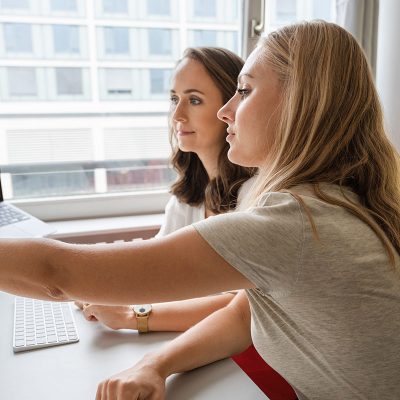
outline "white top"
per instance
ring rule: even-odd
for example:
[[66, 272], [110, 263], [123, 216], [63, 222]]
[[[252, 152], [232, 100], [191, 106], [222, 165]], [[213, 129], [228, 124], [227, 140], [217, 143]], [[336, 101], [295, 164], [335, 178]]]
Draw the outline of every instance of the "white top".
[[[267, 193], [258, 206], [242, 212], [235, 212], [217, 216], [194, 224], [195, 228], [218, 254], [256, 285], [255, 290], [246, 290], [252, 310], [251, 330], [254, 345], [262, 357], [292, 385], [301, 400], [318, 399], [329, 400], [346, 399], [391, 400], [400, 399], [400, 256], [395, 250], [396, 268], [390, 266], [386, 252], [380, 240], [369, 226], [344, 208], [329, 204], [308, 194], [304, 187], [302, 198], [314, 222], [319, 238], [314, 237], [309, 219], [302, 205], [288, 193]], [[345, 200], [338, 187], [326, 185], [323, 190], [331, 196]], [[355, 193], [345, 190], [346, 196], [355, 202], [360, 201]]]
[[[193, 206], [180, 202], [177, 197], [173, 195], [168, 202], [165, 209], [165, 215], [163, 223], [156, 237], [161, 237], [169, 234], [179, 229], [205, 219], [205, 207], [204, 203], [199, 206]], [[238, 204], [250, 189], [255, 180], [255, 176], [244, 182], [239, 190], [238, 195]]]

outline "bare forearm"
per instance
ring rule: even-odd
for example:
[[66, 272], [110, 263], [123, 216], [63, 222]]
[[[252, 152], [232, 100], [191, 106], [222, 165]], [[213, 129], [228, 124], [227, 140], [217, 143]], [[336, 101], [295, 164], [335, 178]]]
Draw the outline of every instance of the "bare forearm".
[[150, 331], [185, 331], [201, 321], [214, 312], [228, 305], [235, 295], [231, 293], [224, 293], [224, 294], [180, 301], [174, 302], [153, 304], [153, 309], [148, 322]]
[[239, 299], [234, 299], [230, 305], [215, 312], [180, 336], [158, 352], [146, 356], [142, 362], [156, 368], [162, 376], [167, 377], [175, 373], [190, 370], [233, 355], [245, 350], [251, 344], [250, 325], [250, 313], [247, 298], [245, 294], [241, 293]]

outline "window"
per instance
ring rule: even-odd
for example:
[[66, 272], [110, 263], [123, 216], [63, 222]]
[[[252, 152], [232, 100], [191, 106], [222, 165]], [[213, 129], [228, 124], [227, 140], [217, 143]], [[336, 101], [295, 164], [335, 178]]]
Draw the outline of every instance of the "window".
[[129, 32], [129, 28], [121, 27], [104, 27], [105, 37], [105, 54], [129, 54], [130, 49]]
[[171, 71], [170, 70], [158, 69], [151, 69], [150, 72], [150, 85], [151, 91], [150, 89], [151, 94], [160, 94], [167, 93], [170, 82]]
[[170, 15], [171, 11], [170, 6], [171, 8], [170, 1], [171, 0], [147, 0], [147, 14], [150, 15], [159, 15], [166, 16]]
[[133, 84], [132, 79], [132, 71], [129, 69], [117, 69], [109, 69], [105, 70], [106, 86], [106, 90], [108, 95], [119, 95], [117, 96], [126, 95], [132, 95], [132, 88]]
[[[166, 197], [160, 197], [161, 190], [164, 194], [176, 176], [169, 163], [170, 148], [168, 130], [169, 90], [172, 71], [186, 46], [206, 44], [223, 46], [237, 51], [240, 18], [238, 0], [92, 0], [88, 1], [66, 0], [0, 0], [1, 11], [7, 6], [17, 8], [2, 13], [12, 13], [12, 19], [6, 16], [0, 24], [0, 161], [3, 189], [7, 199], [13, 200], [39, 198], [47, 204], [58, 203], [58, 199], [42, 199], [48, 196], [94, 196], [82, 201], [77, 216], [84, 217], [84, 209], [92, 217], [91, 206], [86, 209], [84, 203], [102, 202], [104, 198], [122, 196], [146, 196], [146, 204], [129, 201], [129, 208], [117, 209], [118, 213], [149, 212], [148, 204], [158, 204], [152, 212], [162, 211]], [[64, 210], [58, 210], [60, 214], [48, 216], [47, 211], [51, 207], [42, 207], [45, 218], [62, 219]], [[67, 209], [65, 218], [72, 218]], [[108, 214], [109, 208], [104, 206], [104, 213]]]
[[215, 18], [216, 16], [216, 1], [214, 0], [203, 0], [199, 1], [195, 1], [194, 4], [194, 16], [197, 17], [211, 17]]
[[53, 35], [54, 49], [55, 53], [79, 53], [79, 29], [77, 26], [61, 25], [53, 25]]
[[129, 11], [128, 10], [127, 0], [103, 0], [103, 11], [106, 13], [116, 13], [125, 14]]
[[37, 96], [37, 91], [36, 74], [34, 68], [12, 67], [7, 69], [8, 73], [8, 77], [9, 93], [10, 97], [33, 97]]
[[67, 12], [73, 11], [77, 11], [77, 7], [76, 0], [51, 0], [51, 9], [54, 11], [69, 11]]
[[12, 179], [13, 191], [15, 197], [22, 198], [27, 198], [49, 196], [61, 196], [66, 193], [85, 194], [89, 194], [94, 193], [95, 186], [94, 185], [94, 171], [77, 171], [65, 172], [43, 173], [33, 173], [30, 171], [24, 173], [24, 172], [13, 174]]
[[152, 55], [170, 55], [172, 51], [171, 40], [171, 30], [167, 29], [148, 29], [149, 41], [149, 53]]
[[22, 23], [4, 23], [4, 39], [5, 43], [6, 51], [10, 53], [32, 53], [31, 25]]
[[196, 46], [217, 46], [217, 32], [213, 30], [196, 30], [192, 33], [194, 33], [194, 41], [193, 45]]
[[82, 72], [81, 68], [56, 68], [56, 75], [57, 95], [83, 95]]
[[277, 9], [276, 14], [276, 18], [278, 23], [281, 24], [289, 23], [295, 20], [296, 20], [297, 12], [297, 1], [295, 0], [281, 0], [276, 3]]
[[0, 0], [0, 7], [6, 9], [28, 9], [29, 7], [29, 0]]

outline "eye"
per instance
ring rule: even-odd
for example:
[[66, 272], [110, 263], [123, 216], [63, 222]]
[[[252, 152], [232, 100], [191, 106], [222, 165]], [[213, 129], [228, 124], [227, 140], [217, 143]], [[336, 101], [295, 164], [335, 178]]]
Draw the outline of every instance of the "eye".
[[190, 104], [194, 105], [198, 105], [202, 103], [203, 102], [199, 99], [194, 97], [191, 97], [189, 101], [190, 103]]
[[239, 88], [238, 87], [237, 92], [241, 98], [242, 99], [246, 98], [249, 95], [250, 91], [249, 89], [245, 88]]
[[179, 100], [177, 96], [171, 96], [170, 99], [171, 105], [175, 105], [177, 104]]

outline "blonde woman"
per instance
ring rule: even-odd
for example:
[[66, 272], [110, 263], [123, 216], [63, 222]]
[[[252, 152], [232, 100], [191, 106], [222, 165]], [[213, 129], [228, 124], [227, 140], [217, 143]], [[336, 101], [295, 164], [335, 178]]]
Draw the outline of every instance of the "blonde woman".
[[241, 165], [260, 167], [258, 184], [242, 211], [215, 216], [160, 239], [133, 245], [75, 246], [46, 240], [0, 241], [0, 289], [19, 294], [63, 300], [76, 299], [100, 303], [121, 304], [179, 299], [235, 289], [246, 289], [227, 306], [209, 316], [158, 352], [148, 355], [135, 366], [100, 383], [96, 399], [162, 399], [164, 395], [166, 377], [177, 372], [189, 370], [242, 351], [253, 341], [260, 354], [291, 383], [300, 399], [395, 399], [400, 397], [399, 373], [400, 357], [400, 212], [399, 157], [385, 135], [379, 101], [363, 52], [351, 35], [336, 25], [324, 22], [312, 22], [281, 28], [262, 41], [246, 62], [239, 78], [237, 94], [219, 111], [219, 117], [228, 124], [229, 159]]

